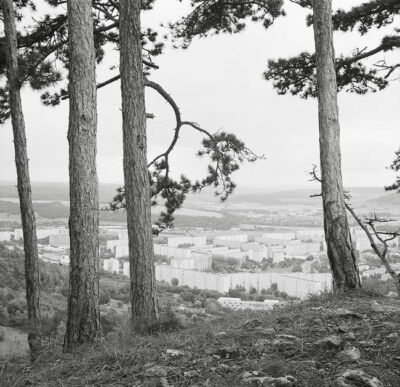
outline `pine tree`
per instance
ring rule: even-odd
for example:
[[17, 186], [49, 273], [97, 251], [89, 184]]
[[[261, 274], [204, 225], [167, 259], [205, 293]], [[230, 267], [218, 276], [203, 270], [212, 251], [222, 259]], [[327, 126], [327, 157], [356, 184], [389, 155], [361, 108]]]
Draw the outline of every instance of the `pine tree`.
[[327, 245], [327, 253], [333, 275], [333, 283], [335, 291], [340, 291], [358, 288], [361, 286], [356, 261], [355, 253], [352, 245], [346, 211], [341, 170], [340, 131], [337, 97], [336, 75], [334, 63], [334, 55], [332, 29], [332, 5], [331, 0], [313, 0], [314, 33], [316, 53], [316, 61], [318, 92], [319, 122], [320, 159], [321, 167], [321, 182], [324, 219], [325, 238]]
[[68, 0], [67, 5], [68, 12], [69, 48], [69, 122], [68, 137], [69, 145], [70, 213], [69, 223], [70, 241], [70, 266], [68, 308], [64, 350], [69, 351], [80, 344], [94, 341], [99, 335], [100, 326], [99, 295], [99, 220], [98, 183], [96, 165], [96, 141], [97, 123], [95, 53], [93, 30], [92, 5], [91, 0]]
[[147, 142], [143, 68], [141, 51], [142, 52], [140, 33], [140, 0], [127, 0], [120, 3], [120, 64], [123, 126], [123, 163], [125, 186], [125, 201], [126, 205], [129, 247], [130, 277], [130, 292], [132, 312], [132, 320], [135, 328], [141, 330], [145, 324], [158, 318], [158, 311], [155, 282], [150, 197], [150, 186], [147, 165]]
[[21, 83], [19, 69], [14, 5], [12, 0], [1, 0], [1, 9], [3, 18], [5, 38], [4, 53], [8, 83], [5, 95], [11, 116], [14, 140], [16, 168], [17, 172], [18, 188], [23, 235], [25, 260], [25, 273], [27, 306], [29, 330], [28, 339], [32, 359], [35, 359], [41, 347], [40, 326], [40, 284], [36, 223], [32, 200], [29, 170], [29, 161], [27, 153], [27, 146], [24, 117], [20, 92]]

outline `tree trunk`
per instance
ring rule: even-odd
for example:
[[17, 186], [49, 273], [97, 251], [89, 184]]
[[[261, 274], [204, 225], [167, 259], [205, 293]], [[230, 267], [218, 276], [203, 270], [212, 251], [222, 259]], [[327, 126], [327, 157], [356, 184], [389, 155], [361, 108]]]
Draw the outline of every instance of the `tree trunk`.
[[2, 0], [1, 4], [3, 12], [6, 52], [6, 58], [10, 106], [15, 150], [15, 159], [17, 174], [19, 199], [24, 242], [25, 264], [26, 297], [27, 301], [28, 321], [30, 332], [28, 335], [28, 340], [32, 358], [35, 358], [37, 353], [41, 348], [40, 325], [40, 282], [37, 241], [35, 216], [32, 202], [30, 178], [29, 173], [29, 164], [26, 141], [25, 126], [20, 93], [20, 83], [18, 75], [18, 62], [17, 37], [15, 21], [15, 17], [12, 0]]
[[336, 75], [334, 63], [334, 56], [332, 26], [332, 7], [331, 0], [313, 0], [314, 20], [314, 35], [315, 41], [318, 89], [319, 129], [322, 195], [323, 203], [325, 236], [328, 256], [333, 275], [334, 290], [339, 291], [357, 288], [361, 287], [354, 250], [351, 242], [349, 226], [345, 207], [341, 168], [340, 131], [338, 111]]
[[158, 315], [155, 280], [150, 199], [150, 192], [147, 162], [146, 118], [145, 110], [144, 83], [142, 68], [142, 54], [140, 34], [140, 0], [127, 0], [120, 3], [120, 63], [123, 123], [123, 160], [129, 247], [130, 275], [130, 287], [132, 311], [132, 320], [135, 327], [139, 329], [147, 322], [157, 319]]
[[64, 350], [68, 351], [82, 343], [95, 341], [99, 334], [99, 239], [98, 232], [99, 224], [98, 181], [96, 167], [96, 133], [97, 127], [96, 94], [95, 55], [93, 31], [92, 4], [91, 0], [69, 0], [67, 4], [68, 14], [70, 61], [69, 72], [69, 127], [68, 131], [69, 151], [70, 209], [69, 229], [70, 233], [70, 269], [68, 309], [66, 332], [64, 343]]

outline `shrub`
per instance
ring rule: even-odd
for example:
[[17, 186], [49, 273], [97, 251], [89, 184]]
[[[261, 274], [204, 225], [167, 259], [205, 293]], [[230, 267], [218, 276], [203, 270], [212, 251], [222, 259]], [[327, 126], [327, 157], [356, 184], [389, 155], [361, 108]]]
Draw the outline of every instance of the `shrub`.
[[115, 310], [111, 309], [105, 314], [102, 313], [100, 316], [100, 322], [103, 334], [106, 336], [108, 333], [114, 331], [116, 327], [122, 324], [123, 322], [123, 317], [116, 312]]
[[291, 272], [302, 272], [302, 268], [301, 265], [297, 264], [293, 266], [291, 270]]
[[171, 284], [174, 286], [178, 286], [179, 284], [179, 280], [176, 278], [172, 278], [171, 280]]
[[4, 330], [0, 329], [0, 341], [3, 341], [5, 337], [5, 333]]
[[139, 327], [140, 331], [148, 334], [154, 334], [166, 332], [171, 332], [182, 328], [182, 325], [175, 313], [174, 313], [169, 306], [165, 311], [160, 313], [158, 320], [143, 324], [143, 326]]
[[108, 303], [110, 302], [111, 298], [110, 293], [106, 291], [103, 289], [100, 290], [99, 301], [99, 305], [109, 304]]
[[195, 301], [195, 297], [193, 293], [189, 291], [185, 290], [181, 295], [181, 297], [185, 302], [189, 302], [194, 303]]
[[21, 299], [22, 298], [18, 298], [13, 300], [12, 300], [8, 303], [7, 308], [8, 314], [11, 316], [16, 316], [16, 315], [24, 313], [25, 307], [25, 300]]

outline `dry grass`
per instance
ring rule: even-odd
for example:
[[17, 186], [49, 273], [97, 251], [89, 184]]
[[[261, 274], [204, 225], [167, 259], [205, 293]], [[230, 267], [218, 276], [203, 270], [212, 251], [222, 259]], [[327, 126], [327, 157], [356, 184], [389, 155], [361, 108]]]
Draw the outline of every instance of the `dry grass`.
[[[298, 380], [297, 386], [330, 386], [342, 369], [354, 368], [362, 369], [370, 375], [378, 377], [386, 386], [400, 386], [400, 337], [392, 334], [400, 332], [400, 305], [398, 301], [360, 292], [356, 297], [327, 295], [312, 298], [302, 303], [271, 312], [229, 312], [213, 321], [203, 322], [176, 331], [148, 336], [132, 335], [128, 329], [122, 329], [110, 340], [100, 342], [93, 346], [82, 348], [74, 354], [62, 354], [59, 347], [47, 352], [32, 366], [24, 359], [10, 359], [0, 365], [0, 386], [32, 386], [159, 386], [161, 376], [148, 376], [152, 365], [164, 366], [165, 378], [171, 386], [242, 386], [244, 372], [256, 372], [260, 375], [279, 376], [292, 375]], [[355, 345], [361, 352], [361, 360], [357, 363], [351, 364], [342, 362], [336, 355], [347, 345]], [[315, 344], [317, 340], [330, 335], [338, 335], [343, 341], [339, 347], [323, 348]], [[298, 338], [293, 345], [280, 345], [273, 342], [280, 334], [294, 335]], [[355, 312], [355, 316], [339, 316], [334, 313], [338, 308], [345, 308]], [[243, 327], [246, 321], [255, 317], [261, 322], [257, 327], [249, 328]], [[182, 352], [175, 357], [168, 354], [168, 348]], [[377, 312], [375, 301], [379, 302], [381, 310]], [[348, 338], [348, 332], [354, 333], [354, 339]]]

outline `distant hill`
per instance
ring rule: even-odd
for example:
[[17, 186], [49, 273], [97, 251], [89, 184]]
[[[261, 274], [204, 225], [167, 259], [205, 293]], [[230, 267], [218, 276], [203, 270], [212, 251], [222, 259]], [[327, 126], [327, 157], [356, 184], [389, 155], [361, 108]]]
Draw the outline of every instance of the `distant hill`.
[[[320, 205], [320, 198], [310, 198], [311, 195], [318, 193], [318, 191], [314, 189], [296, 189], [294, 190], [284, 190], [275, 192], [237, 195], [232, 196], [231, 201], [235, 203], [254, 203], [266, 206], [273, 205]], [[383, 205], [400, 204], [400, 195], [393, 193], [385, 193], [384, 189], [380, 187], [352, 187], [345, 189], [351, 193], [352, 201], [355, 205]]]
[[[229, 199], [225, 204], [228, 208], [232, 204], [258, 204], [264, 206], [277, 206], [303, 205], [320, 206], [320, 198], [310, 198], [310, 195], [318, 193], [318, 188], [312, 188], [288, 189], [275, 191], [263, 192], [259, 190], [238, 189]], [[395, 206], [400, 205], [400, 195], [392, 192], [386, 193], [382, 187], [354, 187], [346, 189], [351, 193], [353, 203], [358, 206]], [[65, 201], [69, 201], [69, 188], [67, 183], [32, 183], [33, 200]], [[213, 190], [209, 189], [197, 194], [189, 194], [185, 207], [197, 207], [199, 203], [213, 204], [217, 206], [221, 204], [218, 198], [215, 197]], [[118, 184], [111, 184], [100, 184], [99, 189], [100, 203], [107, 203], [111, 201], [115, 194]], [[0, 198], [11, 198], [18, 199], [18, 195], [16, 186], [9, 183], [0, 183]]]
[[400, 204], [400, 194], [396, 193], [397, 192], [392, 192], [392, 193], [369, 200], [368, 202], [372, 204], [377, 204], [387, 206], [399, 206]]
[[[32, 183], [32, 190], [33, 200], [69, 201], [69, 187], [68, 183]], [[118, 184], [100, 184], [99, 189], [99, 198], [101, 203], [107, 203], [112, 200], [116, 192], [116, 188], [118, 188]], [[11, 184], [0, 184], [0, 198], [18, 198], [18, 194], [16, 186]]]

